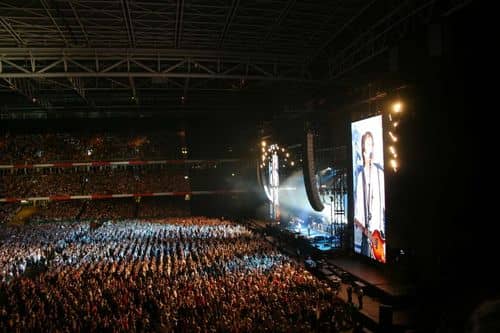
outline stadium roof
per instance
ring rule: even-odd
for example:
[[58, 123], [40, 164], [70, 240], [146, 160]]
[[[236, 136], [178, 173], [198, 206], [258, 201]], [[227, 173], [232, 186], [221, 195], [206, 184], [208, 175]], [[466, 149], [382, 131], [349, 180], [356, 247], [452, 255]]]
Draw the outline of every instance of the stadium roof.
[[247, 112], [282, 111], [286, 105], [299, 105], [319, 86], [339, 79], [360, 65], [385, 52], [417, 24], [428, 22], [432, 15], [447, 15], [469, 1], [439, 1], [393, 0], [389, 1], [343, 0], [307, 1], [285, 0], [280, 1], [200, 0], [143, 1], [125, 0], [2, 0], [0, 4], [0, 112], [1, 118], [81, 115], [86, 117], [140, 114], [184, 114], [204, 112]]

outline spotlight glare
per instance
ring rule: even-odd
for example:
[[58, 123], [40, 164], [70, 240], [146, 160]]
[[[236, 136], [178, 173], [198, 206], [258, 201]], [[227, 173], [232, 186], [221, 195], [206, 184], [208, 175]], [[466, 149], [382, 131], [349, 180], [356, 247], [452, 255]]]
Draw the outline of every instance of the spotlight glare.
[[392, 109], [395, 113], [399, 113], [403, 110], [402, 109], [403, 106], [401, 102], [395, 102], [392, 107]]
[[291, 166], [294, 166], [295, 165], [294, 161], [292, 161], [290, 162]]
[[289, 153], [286, 153], [286, 154], [287, 159], [290, 155]]
[[398, 127], [399, 122], [395, 121], [393, 124], [393, 127], [396, 128]]
[[266, 141], [263, 140], [261, 143], [262, 147], [266, 147]]
[[398, 166], [397, 160], [393, 159], [391, 159], [390, 164], [391, 162], [391, 166], [395, 172], [397, 170]]

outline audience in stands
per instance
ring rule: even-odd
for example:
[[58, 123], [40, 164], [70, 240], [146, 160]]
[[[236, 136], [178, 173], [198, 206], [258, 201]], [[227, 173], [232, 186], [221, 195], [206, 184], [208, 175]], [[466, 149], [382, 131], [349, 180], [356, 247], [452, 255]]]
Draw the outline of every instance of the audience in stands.
[[189, 191], [190, 187], [188, 180], [184, 178], [184, 170], [178, 167], [158, 166], [141, 167], [136, 166], [114, 168], [108, 167], [82, 168], [62, 168], [31, 170], [4, 171], [0, 176], [0, 181], [3, 185], [0, 189], [0, 197], [15, 197], [19, 198], [34, 197], [42, 197], [56, 195], [112, 194], [127, 194], [153, 192], [170, 192], [175, 191], [180, 192]]
[[8, 221], [12, 218], [19, 208], [19, 205], [15, 204], [4, 204], [0, 203], [0, 224], [4, 223]]
[[177, 133], [160, 131], [158, 132], [150, 132], [146, 135], [139, 133], [73, 133], [17, 134], [6, 133], [0, 137], [0, 164], [28, 164], [64, 161], [128, 160], [143, 159], [169, 159], [181, 157], [181, 136]]
[[36, 209], [33, 215], [31, 215], [29, 219], [32, 221], [69, 221], [75, 219], [79, 214], [82, 209], [82, 200], [69, 200], [71, 201], [49, 202], [45, 202], [37, 205]]
[[84, 204], [86, 205], [80, 218], [84, 220], [94, 219], [101, 220], [103, 219], [134, 218], [137, 210], [137, 205], [131, 197], [126, 199], [93, 200], [88, 201]]
[[189, 216], [190, 214], [189, 202], [184, 200], [184, 197], [176, 198], [154, 197], [145, 197], [147, 198], [142, 198], [139, 207], [138, 218], [159, 218], [167, 216], [176, 217]]
[[[130, 218], [151, 218], [174, 217], [181, 217], [190, 216], [190, 209], [189, 202], [184, 200], [184, 197], [148, 197], [144, 198], [125, 198], [97, 200], [75, 200], [46, 202], [38, 202], [35, 207], [34, 212], [25, 219], [32, 222], [63, 221], [71, 221], [76, 219], [83, 220], [104, 220]], [[8, 222], [22, 206], [20, 204], [4, 203], [0, 203], [0, 223]]]
[[26, 331], [75, 332], [253, 332], [260, 331], [287, 332], [338, 331], [343, 324], [346, 310], [342, 302], [336, 299], [334, 291], [312, 275], [300, 265], [279, 252], [263, 239], [253, 234], [247, 229], [229, 222], [199, 217], [166, 219], [155, 223], [126, 220], [118, 223], [108, 222], [93, 230], [88, 223], [55, 223], [33, 224], [17, 229], [6, 227], [0, 228], [0, 327], [6, 332]]

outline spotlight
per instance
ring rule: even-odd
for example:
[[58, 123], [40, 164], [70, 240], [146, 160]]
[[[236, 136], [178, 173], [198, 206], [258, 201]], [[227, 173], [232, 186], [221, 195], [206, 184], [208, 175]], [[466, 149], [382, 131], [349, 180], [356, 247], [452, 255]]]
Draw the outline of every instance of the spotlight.
[[290, 155], [289, 153], [286, 153], [286, 154], [287, 159]]
[[230, 174], [234, 177], [235, 175], [235, 173]]
[[189, 179], [189, 176], [185, 175], [184, 178], [185, 180]]
[[403, 106], [401, 102], [395, 102], [392, 107], [392, 109], [395, 113], [399, 113], [403, 110], [402, 109]]
[[266, 147], [266, 141], [263, 140], [261, 143], [262, 148], [263, 147]]
[[33, 103], [36, 103], [37, 102], [37, 98], [35, 97], [33, 97], [32, 100]]
[[262, 152], [265, 153], [265, 149], [266, 148], [262, 147]]
[[396, 128], [397, 128], [399, 124], [400, 123], [396, 121], [393, 123], [393, 127]]
[[391, 138], [393, 142], [398, 142], [398, 138], [390, 131], [389, 130], [389, 135]]
[[295, 165], [294, 161], [292, 161], [290, 162], [291, 166], [294, 166]]
[[393, 155], [397, 153], [396, 152], [394, 146], [389, 146], [389, 150]]
[[394, 170], [395, 171], [397, 170], [398, 164], [396, 160], [395, 159], [391, 159], [390, 162], [391, 166]]

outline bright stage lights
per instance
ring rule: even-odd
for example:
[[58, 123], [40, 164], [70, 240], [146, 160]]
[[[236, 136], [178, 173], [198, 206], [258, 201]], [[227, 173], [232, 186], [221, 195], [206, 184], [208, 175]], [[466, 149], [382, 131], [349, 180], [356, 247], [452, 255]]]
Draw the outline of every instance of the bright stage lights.
[[389, 135], [391, 138], [393, 142], [398, 142], [398, 140], [397, 136], [396, 136], [390, 131], [389, 130]]
[[395, 102], [392, 106], [392, 111], [393, 109], [394, 113], [400, 113], [402, 110], [403, 106], [401, 102]]
[[397, 170], [398, 166], [397, 160], [393, 159], [391, 159], [390, 162], [391, 166], [395, 172]]
[[266, 141], [263, 140], [261, 143], [262, 147], [266, 147]]

